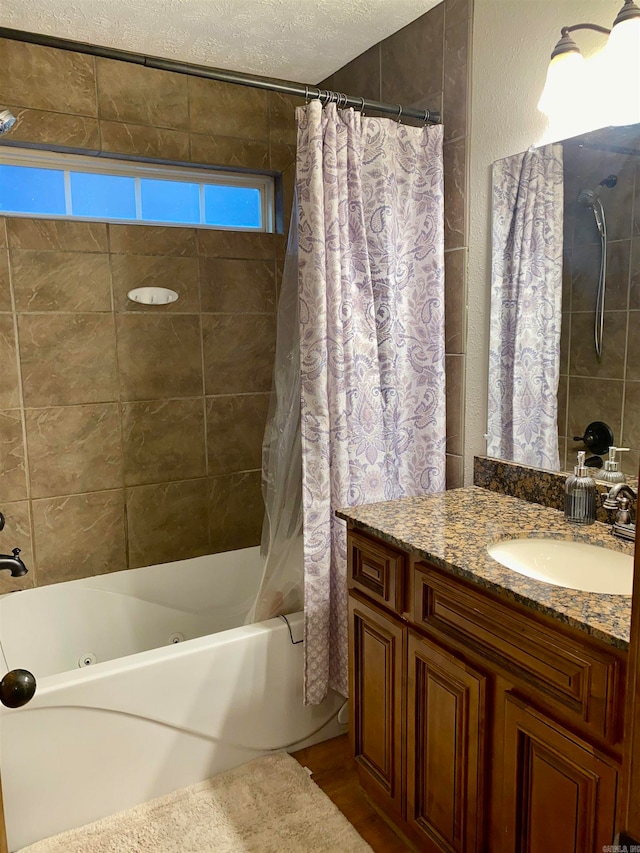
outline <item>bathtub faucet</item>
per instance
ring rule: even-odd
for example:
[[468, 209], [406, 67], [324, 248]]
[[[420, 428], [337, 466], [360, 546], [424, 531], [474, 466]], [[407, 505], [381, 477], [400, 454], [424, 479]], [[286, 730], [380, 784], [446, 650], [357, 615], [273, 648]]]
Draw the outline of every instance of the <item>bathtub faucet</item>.
[[20, 577], [25, 575], [28, 571], [27, 567], [19, 557], [20, 549], [18, 548], [14, 548], [11, 555], [0, 554], [0, 570], [9, 570], [12, 577]]

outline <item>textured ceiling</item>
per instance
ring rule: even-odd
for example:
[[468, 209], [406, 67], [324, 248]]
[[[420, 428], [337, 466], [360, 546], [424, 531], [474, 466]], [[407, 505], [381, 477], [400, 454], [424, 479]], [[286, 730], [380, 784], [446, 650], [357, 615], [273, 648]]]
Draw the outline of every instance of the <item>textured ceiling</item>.
[[221, 68], [316, 84], [371, 46], [414, 20], [436, 4], [437, 0], [65, 0], [0, 0], [0, 26], [108, 46], [143, 54], [175, 59]]

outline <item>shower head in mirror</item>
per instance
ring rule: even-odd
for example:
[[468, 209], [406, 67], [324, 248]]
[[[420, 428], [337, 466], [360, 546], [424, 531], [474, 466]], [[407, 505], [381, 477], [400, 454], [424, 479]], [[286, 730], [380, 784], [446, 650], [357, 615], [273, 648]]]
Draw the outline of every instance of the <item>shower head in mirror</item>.
[[600, 182], [596, 188], [591, 190], [582, 190], [578, 195], [577, 201], [584, 206], [593, 207], [596, 201], [598, 200], [601, 190], [600, 188], [606, 187], [610, 189], [614, 188], [617, 184], [618, 180], [618, 176], [614, 174], [610, 174]]

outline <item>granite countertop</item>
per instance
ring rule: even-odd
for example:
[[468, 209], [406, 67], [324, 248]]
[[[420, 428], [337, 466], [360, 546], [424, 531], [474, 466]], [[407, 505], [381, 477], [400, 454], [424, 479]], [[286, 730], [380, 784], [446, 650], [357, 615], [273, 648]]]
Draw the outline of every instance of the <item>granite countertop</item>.
[[628, 649], [631, 617], [631, 596], [591, 593], [555, 586], [529, 578], [504, 567], [487, 554], [487, 546], [499, 540], [537, 535], [554, 538], [579, 540], [633, 555], [633, 545], [610, 535], [610, 526], [597, 522], [590, 526], [569, 525], [560, 511], [472, 486], [440, 493], [337, 510], [337, 515], [357, 528], [426, 559], [438, 566], [512, 601], [516, 601], [622, 649]]

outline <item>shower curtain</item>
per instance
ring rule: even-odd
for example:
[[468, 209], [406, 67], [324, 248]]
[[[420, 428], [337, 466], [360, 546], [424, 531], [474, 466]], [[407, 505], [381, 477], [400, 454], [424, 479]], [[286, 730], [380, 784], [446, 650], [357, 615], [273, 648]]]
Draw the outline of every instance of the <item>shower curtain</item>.
[[551, 470], [559, 470], [557, 395], [559, 377], [563, 251], [563, 169], [562, 146], [554, 143], [497, 162], [494, 167], [490, 345], [488, 406], [488, 455]]
[[262, 491], [265, 509], [261, 543], [262, 579], [255, 603], [246, 620], [249, 624], [303, 609], [302, 479], [300, 412], [300, 371], [298, 313], [298, 209], [294, 201], [283, 275], [278, 303], [276, 348], [270, 406], [262, 446]]
[[338, 111], [333, 103], [324, 108], [316, 101], [298, 109], [297, 189], [299, 209], [299, 301], [303, 523], [304, 529], [305, 703], [320, 703], [330, 687], [347, 696], [347, 604], [345, 524], [334, 517], [336, 508], [442, 490], [445, 486], [445, 417], [442, 127], [409, 128], [388, 119], [366, 118], [351, 109]]

